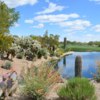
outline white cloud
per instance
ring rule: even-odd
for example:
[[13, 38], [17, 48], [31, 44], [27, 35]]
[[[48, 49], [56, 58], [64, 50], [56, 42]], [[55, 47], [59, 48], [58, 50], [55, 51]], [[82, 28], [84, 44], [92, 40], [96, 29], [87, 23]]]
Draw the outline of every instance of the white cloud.
[[64, 27], [69, 26], [78, 26], [76, 25], [80, 26], [82, 25], [82, 26], [86, 27], [91, 25], [91, 23], [87, 20], [78, 19], [78, 20], [69, 21], [65, 22], [61, 22], [60, 25]]
[[9, 6], [7, 7], [14, 8], [20, 6], [27, 5], [25, 4], [35, 5], [33, 4], [37, 3], [38, 0], [0, 0], [3, 1]]
[[[80, 19], [76, 19], [80, 17], [78, 14], [74, 13], [70, 14], [61, 14], [55, 15], [51, 14], [47, 15], [39, 15], [33, 18], [33, 20], [38, 22], [41, 23], [49, 23], [61, 26], [62, 27], [66, 28], [66, 32], [74, 33], [73, 32], [75, 33], [75, 31], [79, 31], [84, 30], [89, 27], [91, 26], [91, 22], [87, 20]], [[72, 21], [69, 21], [70, 20]]]
[[18, 23], [14, 23], [14, 27], [19, 27], [20, 25]]
[[[64, 7], [51, 2], [50, 1], [48, 8], [47, 8], [44, 10], [37, 13], [38, 14], [45, 14], [52, 13], [56, 11], [61, 11], [65, 8]], [[48, 0], [48, 2], [49, 2], [49, 1]]]
[[90, 21], [86, 20], [78, 19], [79, 20], [68, 21], [64, 22], [60, 22], [59, 24], [61, 27], [65, 27], [69, 29], [65, 30], [68, 32], [79, 31], [84, 30], [88, 27], [92, 25], [91, 24]]
[[88, 0], [90, 1], [97, 2], [95, 3], [100, 4], [100, 0]]
[[34, 20], [39, 22], [43, 22], [56, 23], [65, 21], [70, 19], [71, 18], [79, 18], [79, 15], [75, 13], [71, 13], [73, 14], [65, 14], [51, 15], [41, 15], [34, 17]]
[[92, 29], [97, 32], [100, 32], [100, 24], [96, 25], [92, 28]]
[[44, 24], [38, 24], [37, 26], [33, 26], [33, 28], [43, 28], [44, 26]]
[[34, 21], [30, 19], [24, 21], [26, 22], [24, 23], [33, 24]]

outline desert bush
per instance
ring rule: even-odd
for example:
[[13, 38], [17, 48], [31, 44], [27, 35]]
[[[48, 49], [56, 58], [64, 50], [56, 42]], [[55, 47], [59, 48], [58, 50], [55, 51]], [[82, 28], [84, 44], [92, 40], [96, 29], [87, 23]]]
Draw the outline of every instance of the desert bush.
[[16, 58], [21, 59], [23, 58], [23, 53], [21, 52], [22, 53], [17, 53]]
[[43, 57], [42, 56], [42, 52], [43, 51], [39, 50], [37, 56], [39, 58]]
[[58, 73], [58, 72], [55, 71], [52, 66], [48, 66], [48, 63], [45, 63], [40, 66], [36, 67], [35, 66], [30, 68], [31, 69], [28, 69], [27, 73], [25, 73], [23, 74], [24, 80], [24, 86], [22, 90], [24, 91], [22, 93], [27, 97], [29, 97], [33, 100], [44, 100], [44, 98], [47, 93], [52, 87], [53, 85], [59, 81], [60, 77]]
[[2, 68], [7, 69], [11, 69], [12, 65], [10, 61], [6, 61], [2, 67]]
[[48, 52], [45, 48], [40, 48], [42, 49], [39, 49], [37, 54], [38, 58], [41, 58], [42, 56], [46, 57]]
[[58, 57], [60, 56], [64, 53], [64, 49], [58, 48], [55, 53], [56, 53], [57, 58]]
[[67, 81], [69, 82], [58, 91], [58, 94], [61, 100], [96, 100], [95, 91], [94, 86], [91, 84], [90, 84], [89, 80], [88, 80], [84, 78], [74, 78]]
[[46, 56], [48, 53], [47, 49], [43, 48], [41, 49], [42, 55], [42, 56]]
[[46, 55], [45, 54], [44, 59], [47, 59], [49, 57]]
[[53, 57], [51, 56], [56, 56], [56, 55], [55, 51], [51, 50], [53, 51], [50, 51], [50, 56]]
[[20, 56], [22, 55], [20, 54], [19, 53], [24, 52], [24, 55], [23, 56], [28, 60], [33, 60], [34, 56], [35, 57], [41, 58], [42, 56], [46, 56], [46, 55], [48, 51], [44, 48], [42, 48], [40, 43], [38, 41], [34, 40], [30, 37], [20, 37], [22, 38], [18, 37], [14, 37], [14, 42], [12, 46], [12, 48], [15, 50], [16, 56], [18, 53], [18, 57], [18, 58], [23, 58], [21, 57], [19, 57]]
[[34, 53], [29, 49], [27, 51], [26, 49], [25, 56], [27, 60], [33, 60], [34, 57], [36, 57], [36, 54]]

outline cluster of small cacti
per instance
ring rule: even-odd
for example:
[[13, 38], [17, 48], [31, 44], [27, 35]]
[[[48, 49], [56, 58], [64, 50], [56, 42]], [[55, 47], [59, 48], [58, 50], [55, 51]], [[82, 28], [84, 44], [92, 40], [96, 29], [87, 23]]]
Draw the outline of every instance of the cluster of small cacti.
[[34, 40], [30, 37], [14, 37], [14, 42], [12, 46], [9, 50], [12, 51], [10, 50], [15, 51], [15, 53], [16, 57], [22, 59], [23, 57], [29, 60], [31, 60], [35, 57], [41, 58], [42, 56], [46, 56], [48, 52], [46, 49], [42, 48], [40, 43], [38, 41]]

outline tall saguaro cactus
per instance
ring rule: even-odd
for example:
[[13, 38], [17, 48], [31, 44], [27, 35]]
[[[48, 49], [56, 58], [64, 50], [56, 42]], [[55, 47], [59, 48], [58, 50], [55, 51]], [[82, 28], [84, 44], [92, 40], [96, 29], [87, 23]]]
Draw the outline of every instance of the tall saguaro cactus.
[[81, 76], [82, 72], [82, 60], [81, 56], [76, 56], [75, 61], [75, 77], [81, 77], [82, 75]]
[[64, 50], [66, 47], [67, 40], [65, 36], [64, 41]]

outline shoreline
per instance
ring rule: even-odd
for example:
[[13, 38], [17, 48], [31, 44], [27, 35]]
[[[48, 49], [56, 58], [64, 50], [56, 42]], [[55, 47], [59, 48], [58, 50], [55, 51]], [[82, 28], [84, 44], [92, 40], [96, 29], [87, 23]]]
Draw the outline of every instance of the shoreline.
[[70, 55], [74, 53], [74, 51], [69, 51], [71, 52], [66, 52], [62, 55], [59, 57], [61, 58], [65, 56], [66, 56]]
[[59, 60], [58, 61], [64, 57], [70, 55], [71, 55], [75, 52], [73, 51], [69, 51], [71, 52], [66, 52], [59, 56], [60, 57], [55, 58], [55, 60]]

